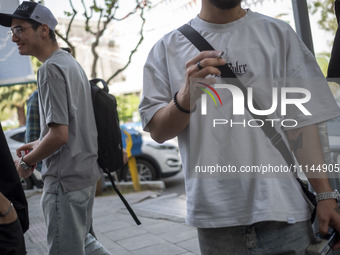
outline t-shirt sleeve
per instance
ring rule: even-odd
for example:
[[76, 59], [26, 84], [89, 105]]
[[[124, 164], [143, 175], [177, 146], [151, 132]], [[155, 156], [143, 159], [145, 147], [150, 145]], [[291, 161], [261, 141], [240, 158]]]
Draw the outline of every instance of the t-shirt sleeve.
[[66, 82], [64, 77], [60, 71], [53, 65], [49, 65], [46, 69], [43, 76], [44, 76], [40, 84], [41, 100], [42, 108], [44, 112], [46, 123], [44, 124], [48, 125], [52, 123], [64, 125], [69, 125], [68, 106], [66, 87]]
[[[285, 96], [287, 99], [291, 100], [289, 104], [286, 104], [287, 114], [284, 119], [291, 119], [298, 120], [298, 126], [296, 128], [322, 122], [336, 117], [340, 115], [340, 109], [337, 104], [325, 78], [316, 61], [314, 56], [296, 34], [291, 31], [290, 30], [287, 37], [292, 41], [288, 44], [287, 57], [287, 80], [284, 82], [288, 92]], [[300, 88], [303, 89], [296, 92], [290, 92], [289, 88]]]
[[164, 63], [166, 63], [165, 55], [166, 55], [161, 43], [159, 41], [150, 52], [146, 63], [144, 67], [143, 80], [143, 93], [141, 101], [139, 106], [139, 110], [144, 129], [144, 130], [148, 132], [147, 125], [157, 111], [164, 107], [171, 101], [172, 97], [169, 81], [167, 77], [167, 68]]

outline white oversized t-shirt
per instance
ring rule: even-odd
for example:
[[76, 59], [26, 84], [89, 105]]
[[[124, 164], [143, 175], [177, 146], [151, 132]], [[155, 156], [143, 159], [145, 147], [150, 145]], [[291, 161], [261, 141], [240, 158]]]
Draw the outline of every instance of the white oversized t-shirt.
[[[203, 116], [201, 112], [202, 105], [199, 99], [197, 103], [197, 109], [191, 116], [189, 127], [178, 136], [179, 145], [185, 173], [185, 183], [187, 198], [187, 223], [197, 227], [220, 227], [246, 225], [263, 221], [285, 221], [291, 223], [308, 220], [310, 216], [310, 206], [304, 197], [303, 193], [293, 174], [289, 172], [278, 176], [243, 174], [237, 177], [227, 172], [218, 174], [204, 173], [195, 173], [197, 167], [204, 170], [209, 166], [220, 167], [229, 165], [238, 171], [243, 168], [255, 166], [260, 167], [283, 167], [288, 165], [259, 127], [253, 127], [255, 123], [249, 113], [240, 116], [233, 113], [233, 99], [230, 92], [224, 89], [216, 89], [224, 106], [215, 105], [208, 95], [207, 104], [207, 114]], [[303, 106], [312, 115], [308, 115], [293, 105], [287, 106], [287, 112], [283, 114], [280, 104], [269, 116], [278, 132], [284, 135], [284, 129], [289, 129], [292, 122], [281, 123], [286, 119], [296, 121], [294, 128], [321, 122], [339, 116], [340, 112], [314, 57], [287, 23], [248, 10], [244, 17], [234, 22], [226, 24], [214, 24], [206, 22], [197, 17], [189, 22], [216, 50], [225, 52], [224, 56], [229, 66], [246, 87], [252, 87], [254, 97], [262, 109], [270, 109], [272, 105], [273, 86], [281, 92], [282, 88], [303, 88], [310, 93], [311, 97]], [[185, 83], [185, 64], [200, 52], [176, 29], [157, 42], [150, 53], [144, 68], [144, 87], [140, 110], [143, 123], [145, 127], [156, 112], [170, 102], [175, 94]], [[223, 119], [227, 124], [213, 127], [212, 122], [217, 119]], [[291, 96], [298, 98], [306, 95], [298, 93]], [[239, 123], [232, 126], [230, 122]]]

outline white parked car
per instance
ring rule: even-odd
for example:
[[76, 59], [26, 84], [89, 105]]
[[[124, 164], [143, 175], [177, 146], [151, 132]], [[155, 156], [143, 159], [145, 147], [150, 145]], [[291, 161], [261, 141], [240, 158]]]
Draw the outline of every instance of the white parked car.
[[[182, 165], [179, 154], [177, 143], [174, 139], [161, 144], [157, 143], [149, 137], [147, 133], [143, 132], [142, 135], [142, 139], [141, 154], [135, 155], [140, 180], [143, 181], [154, 180], [175, 175], [182, 170]], [[9, 146], [13, 158], [17, 158], [16, 153], [16, 149], [24, 143], [25, 127], [21, 127], [14, 129], [5, 131], [5, 136]], [[23, 184], [24, 188], [31, 189], [33, 186], [42, 187], [41, 173], [35, 170], [33, 175], [29, 179], [23, 180]], [[119, 180], [131, 181], [131, 178], [128, 166], [127, 164], [122, 170], [117, 173]]]
[[[5, 137], [7, 141], [13, 159], [17, 159], [16, 150], [19, 147], [24, 144], [25, 134], [25, 128], [26, 130], [25, 126], [13, 129], [4, 131]], [[43, 183], [40, 172], [36, 170], [35, 169], [33, 173], [29, 178], [25, 179], [21, 179], [22, 185], [23, 185], [23, 189], [33, 189], [34, 187], [41, 188], [43, 187]]]

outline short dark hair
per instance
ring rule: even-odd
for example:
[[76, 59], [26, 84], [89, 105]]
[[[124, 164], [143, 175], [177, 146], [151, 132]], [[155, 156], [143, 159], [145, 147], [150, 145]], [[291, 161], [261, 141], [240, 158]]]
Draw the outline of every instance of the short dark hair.
[[[27, 20], [27, 22], [31, 24], [33, 30], [35, 31], [39, 28], [38, 27], [42, 25], [42, 24], [33, 20]], [[51, 40], [56, 42], [56, 36], [54, 31], [50, 29], [49, 30], [49, 37]]]

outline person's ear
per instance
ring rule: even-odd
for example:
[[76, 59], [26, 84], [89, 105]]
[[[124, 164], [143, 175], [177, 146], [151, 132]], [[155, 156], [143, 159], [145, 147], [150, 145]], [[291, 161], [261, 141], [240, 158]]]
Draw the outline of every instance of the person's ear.
[[48, 25], [44, 24], [40, 26], [39, 29], [40, 34], [44, 37], [48, 37], [49, 35], [49, 29]]

